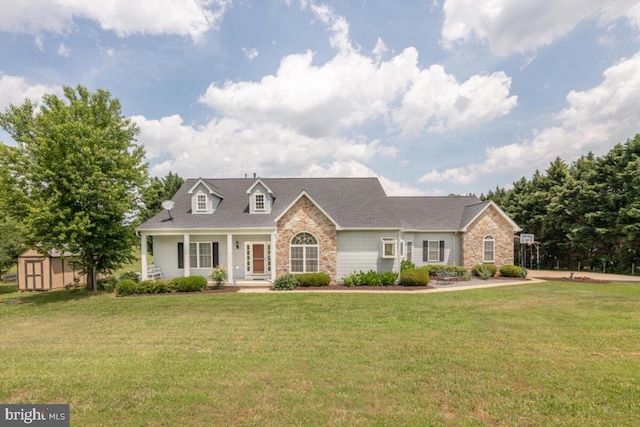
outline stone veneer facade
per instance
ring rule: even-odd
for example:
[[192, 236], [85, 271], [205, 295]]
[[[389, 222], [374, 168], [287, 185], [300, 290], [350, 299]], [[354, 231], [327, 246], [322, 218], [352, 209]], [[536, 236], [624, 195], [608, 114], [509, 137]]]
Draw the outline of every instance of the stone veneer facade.
[[494, 238], [494, 264], [499, 267], [503, 265], [514, 264], [514, 232], [512, 227], [509, 223], [495, 208], [491, 207], [471, 224], [464, 235], [462, 247], [462, 263], [465, 267], [470, 268], [477, 264], [483, 264], [484, 237], [490, 235]]
[[280, 219], [277, 223], [276, 250], [276, 278], [289, 273], [290, 249], [290, 244], [293, 237], [300, 232], [307, 232], [315, 236], [318, 241], [319, 249], [319, 271], [329, 274], [332, 280], [331, 284], [336, 284], [337, 264], [337, 234], [335, 226], [306, 196], [302, 196]]

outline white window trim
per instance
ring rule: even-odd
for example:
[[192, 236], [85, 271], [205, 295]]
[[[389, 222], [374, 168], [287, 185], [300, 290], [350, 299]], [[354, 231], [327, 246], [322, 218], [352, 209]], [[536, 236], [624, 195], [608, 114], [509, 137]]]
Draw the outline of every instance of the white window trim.
[[[257, 191], [253, 196], [253, 204], [254, 212], [266, 212], [266, 196], [261, 192]], [[262, 196], [262, 208], [258, 208], [258, 196]]]
[[[206, 212], [207, 210], [207, 206], [208, 202], [206, 194], [200, 192], [195, 195], [196, 199], [196, 211], [199, 212]], [[204, 198], [204, 208], [201, 209], [200, 205], [201, 199], [202, 198]]]
[[[495, 239], [492, 235], [488, 235], [483, 238], [483, 262], [486, 263], [494, 263], [495, 261]], [[491, 251], [491, 260], [486, 257], [487, 252], [486, 248], [486, 244], [487, 242], [491, 242], [492, 246]]]
[[[428, 241], [427, 254], [427, 262], [440, 262], [440, 240], [430, 240]], [[434, 252], [432, 249], [432, 244], [435, 244], [436, 249], [435, 252], [435, 259], [431, 257], [432, 252]]]
[[404, 240], [400, 239], [399, 244], [399, 256], [402, 258], [406, 257], [405, 256], [406, 251], [405, 250], [406, 243]]
[[[395, 259], [397, 252], [397, 246], [398, 240], [394, 237], [382, 237], [381, 240], [380, 253], [380, 257], [384, 259]], [[387, 255], [386, 247], [391, 244], [392, 246], [391, 254]]]
[[[190, 242], [190, 245], [195, 245], [195, 250], [194, 252], [190, 246], [189, 251], [189, 256], [192, 257], [195, 255], [196, 259], [196, 265], [193, 264], [190, 258], [190, 268], [198, 269], [213, 268], [213, 246], [211, 242]], [[209, 250], [210, 262], [211, 266], [200, 266], [200, 245], [209, 245]]]
[[[412, 261], [413, 255], [413, 243], [412, 241], [408, 241], [405, 243], [406, 249], [406, 258], [408, 261]], [[409, 250], [409, 246], [411, 246], [411, 250]]]
[[[299, 274], [311, 272], [320, 272], [319, 266], [320, 254], [319, 244], [296, 244], [290, 243], [289, 248], [289, 272]], [[302, 248], [302, 271], [294, 271], [292, 264], [292, 249], [295, 247]], [[311, 248], [309, 247], [317, 248], [316, 271], [307, 271], [307, 252], [306, 248]], [[304, 233], [311, 234], [317, 243], [318, 241], [317, 237], [311, 233], [305, 232], [296, 233], [292, 238], [292, 241], [300, 234]]]

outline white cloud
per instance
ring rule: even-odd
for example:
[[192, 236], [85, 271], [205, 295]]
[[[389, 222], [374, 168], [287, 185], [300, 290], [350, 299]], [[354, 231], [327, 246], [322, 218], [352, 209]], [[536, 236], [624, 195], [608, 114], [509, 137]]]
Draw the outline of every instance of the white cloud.
[[113, 31], [120, 36], [135, 34], [149, 34], [153, 35], [170, 34], [190, 37], [197, 42], [205, 32], [217, 28], [232, 0], [185, 0], [181, 1], [167, 0], [104, 0], [99, 2], [80, 0], [4, 0], [0, 17], [0, 31], [37, 34], [44, 31], [63, 33], [71, 31], [74, 18], [86, 18], [98, 22], [103, 29]]
[[535, 131], [531, 139], [505, 146], [488, 148], [484, 162], [438, 172], [434, 170], [422, 177], [421, 182], [440, 182], [467, 183], [483, 175], [491, 175], [519, 170], [525, 175], [537, 168], [544, 170], [557, 155], [569, 162], [590, 151], [599, 154], [604, 154], [616, 143], [622, 142], [638, 133], [638, 123], [640, 123], [640, 111], [637, 106], [640, 98], [640, 52], [632, 57], [623, 60], [604, 71], [601, 84], [591, 89], [583, 91], [571, 91], [566, 97], [568, 105], [554, 116], [560, 124]]
[[38, 84], [32, 84], [22, 77], [17, 76], [5, 75], [0, 72], [0, 111], [4, 111], [10, 104], [19, 105], [28, 99], [35, 104], [39, 103], [45, 93], [54, 94], [61, 94], [61, 87]]
[[34, 41], [35, 44], [38, 49], [38, 50], [42, 51], [44, 50], [43, 39], [42, 35], [36, 35]]
[[373, 55], [376, 60], [376, 62], [380, 62], [382, 58], [382, 57], [387, 51], [388, 50], [383, 40], [379, 37], [378, 38], [376, 44], [372, 52]]
[[401, 106], [393, 115], [394, 120], [402, 130], [402, 136], [409, 137], [417, 137], [425, 127], [430, 131], [441, 132], [453, 128], [459, 128], [487, 121], [510, 112], [517, 105], [517, 96], [509, 96], [511, 80], [505, 73], [499, 72], [488, 75], [475, 75], [460, 85], [454, 76], [446, 73], [443, 67], [439, 65], [434, 65], [427, 69], [421, 71], [403, 97]]
[[499, 55], [506, 55], [516, 52], [523, 53], [550, 44], [556, 39], [564, 36], [583, 20], [590, 19], [597, 19], [599, 24], [605, 26], [624, 16], [635, 29], [640, 29], [640, 7], [637, 0], [619, 0], [613, 1], [591, 0], [559, 0], [551, 2], [544, 0], [512, 1], [507, 0], [445, 0], [443, 7], [445, 18], [441, 32], [442, 42], [446, 48], [451, 48], [457, 43], [474, 39], [484, 42], [488, 42], [492, 50]]
[[70, 49], [67, 48], [64, 43], [60, 43], [60, 44], [57, 50], [58, 55], [65, 57], [69, 57], [71, 52]]
[[241, 49], [249, 60], [252, 60], [256, 58], [259, 54], [256, 48], [246, 49], [248, 48], [242, 47]]

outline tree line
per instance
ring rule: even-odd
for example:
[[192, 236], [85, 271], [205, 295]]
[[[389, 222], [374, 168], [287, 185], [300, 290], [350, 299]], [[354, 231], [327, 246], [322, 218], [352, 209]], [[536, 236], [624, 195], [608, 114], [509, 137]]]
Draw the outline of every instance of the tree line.
[[480, 198], [484, 200], [493, 200], [527, 233], [534, 234], [540, 250], [540, 268], [587, 269], [625, 273], [637, 272], [640, 255], [640, 134], [624, 143], [616, 144], [606, 155], [596, 156], [590, 152], [569, 165], [558, 157], [552, 162], [544, 173], [536, 171], [530, 179], [521, 178], [509, 189], [498, 187]]

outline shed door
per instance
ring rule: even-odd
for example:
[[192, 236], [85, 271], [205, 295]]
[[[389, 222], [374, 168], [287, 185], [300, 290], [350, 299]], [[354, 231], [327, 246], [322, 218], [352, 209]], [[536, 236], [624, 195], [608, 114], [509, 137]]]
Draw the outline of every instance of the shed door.
[[43, 260], [25, 260], [25, 285], [26, 289], [40, 290], [44, 290]]

